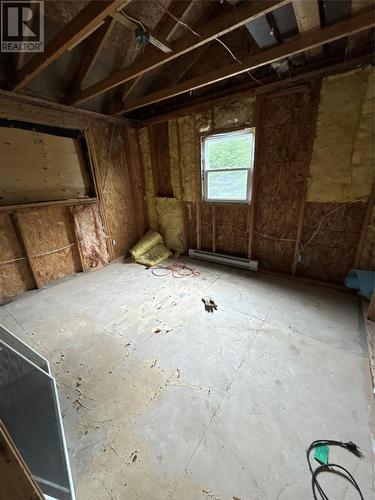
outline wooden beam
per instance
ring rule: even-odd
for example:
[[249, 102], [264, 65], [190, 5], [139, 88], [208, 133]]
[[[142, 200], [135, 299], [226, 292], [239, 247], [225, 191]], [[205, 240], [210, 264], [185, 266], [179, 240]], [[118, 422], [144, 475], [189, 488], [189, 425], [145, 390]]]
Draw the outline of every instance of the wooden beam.
[[[293, 6], [296, 19], [300, 34], [314, 30], [318, 30], [321, 26], [318, 0], [293, 0]], [[313, 49], [308, 50], [305, 55], [307, 59], [312, 59], [323, 55], [322, 46], [320, 46]]]
[[84, 101], [109, 90], [138, 76], [162, 65], [231, 31], [249, 22], [290, 2], [290, 0], [264, 0], [263, 2], [243, 6], [217, 18], [197, 28], [198, 36], [191, 33], [176, 40], [171, 46], [172, 52], [167, 54], [157, 54], [139, 60], [127, 67], [113, 73], [108, 77], [89, 87], [83, 91], [78, 95], [73, 97], [70, 103], [73, 104]]
[[[160, 37], [164, 38], [168, 41], [171, 36], [173, 35], [180, 24], [174, 20], [171, 16], [165, 13], [162, 17], [157, 26], [156, 31]], [[191, 9], [193, 5], [193, 0], [173, 0], [168, 9], [171, 14], [178, 19], [182, 20]], [[113, 102], [113, 114], [116, 114], [116, 110], [122, 109], [124, 100], [128, 98], [133, 91], [135, 87], [139, 84], [142, 79], [143, 75], [139, 75], [138, 77], [124, 85], [122, 89], [119, 102]], [[151, 54], [150, 47], [146, 47], [146, 51], [145, 55], [148, 56]]]
[[[157, 48], [163, 52], [168, 53], [172, 51], [166, 40], [159, 36], [151, 29], [147, 26], [143, 24], [145, 28], [145, 30], [149, 37], [149, 42]], [[123, 13], [119, 12], [112, 13], [112, 18], [127, 28], [133, 31], [141, 28], [140, 24], [139, 24], [127, 17]]]
[[372, 191], [367, 202], [366, 210], [361, 230], [360, 238], [358, 244], [354, 261], [353, 266], [355, 269], [359, 267], [362, 255], [363, 249], [367, 236], [368, 228], [371, 223], [372, 214], [375, 201], [375, 180], [373, 183]]
[[367, 53], [361, 56], [348, 59], [344, 62], [340, 61], [336, 57], [325, 60], [326, 66], [317, 66], [316, 62], [308, 64], [306, 67], [300, 68], [292, 76], [279, 79], [272, 76], [262, 80], [263, 85], [259, 85], [246, 83], [204, 96], [194, 99], [191, 104], [186, 102], [179, 105], [173, 105], [174, 110], [164, 112], [153, 117], [147, 118], [139, 122], [137, 126], [141, 127], [161, 122], [181, 116], [190, 113], [209, 108], [216, 104], [229, 103], [245, 97], [255, 96], [269, 93], [275, 90], [291, 87], [300, 83], [310, 82], [317, 79], [334, 74], [346, 72], [360, 67], [364, 65], [372, 64], [373, 58], [373, 54]]
[[375, 19], [366, 12], [364, 13], [315, 32], [306, 33], [298, 38], [284, 44], [261, 51], [244, 59], [242, 64], [236, 63], [230, 65], [210, 72], [180, 83], [165, 89], [163, 89], [130, 102], [125, 106], [123, 111], [126, 112], [152, 104], [219, 81], [236, 76], [247, 71], [269, 64], [278, 60], [333, 41], [349, 35], [372, 27], [375, 23]]
[[91, 35], [88, 48], [85, 52], [77, 72], [69, 87], [68, 95], [71, 93], [75, 95], [81, 88], [84, 81], [95, 64], [102, 48], [107, 39], [110, 34], [115, 23], [114, 19], [108, 17], [104, 22], [104, 24]]
[[120, 8], [131, 0], [92, 0], [87, 6], [80, 11], [78, 15], [74, 18], [58, 32], [46, 46], [44, 52], [35, 56], [22, 68], [15, 73], [10, 89], [17, 91], [22, 89], [43, 70], [57, 59], [66, 51], [74, 47], [79, 43], [90, 33], [101, 25], [106, 17]]
[[39, 278], [36, 271], [32, 257], [31, 251], [25, 238], [19, 220], [17, 213], [11, 213], [12, 221], [17, 235], [22, 248], [26, 256], [28, 265], [32, 276], [37, 288], [42, 288], [42, 283]]

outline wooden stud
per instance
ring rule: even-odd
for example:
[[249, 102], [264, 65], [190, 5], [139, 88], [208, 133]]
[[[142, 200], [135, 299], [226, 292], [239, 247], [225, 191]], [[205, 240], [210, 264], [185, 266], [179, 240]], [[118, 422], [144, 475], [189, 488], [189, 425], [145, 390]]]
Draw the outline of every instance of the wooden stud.
[[129, 132], [128, 127], [125, 132], [124, 141], [125, 139], [125, 145], [126, 161], [129, 168], [127, 173], [129, 182], [131, 186], [131, 199], [136, 221], [138, 240], [143, 236], [143, 231], [140, 226], [139, 213], [137, 206], [136, 200], [138, 196], [141, 196], [138, 191], [137, 186], [135, 182], [136, 177], [135, 168], [135, 160], [133, 156], [130, 151], [130, 147], [129, 145], [130, 141]]
[[157, 157], [155, 140], [154, 135], [153, 127], [152, 125], [148, 127], [147, 128], [148, 135], [150, 150], [150, 155], [152, 171], [152, 174], [154, 189], [155, 196], [158, 196], [159, 192], [159, 185], [157, 173], [158, 172], [157, 163]]
[[85, 270], [84, 258], [82, 249], [81, 240], [77, 230], [76, 222], [73, 207], [71, 206], [69, 207], [68, 207], [72, 222], [75, 240], [78, 258], [80, 263], [81, 271], [84, 272]]
[[117, 71], [102, 80], [82, 91], [79, 96], [72, 98], [69, 104], [75, 104], [86, 100], [109, 90], [138, 76], [154, 69], [215, 39], [260, 17], [266, 13], [276, 9], [283, 5], [287, 4], [291, 0], [264, 0], [261, 2], [251, 3], [233, 10], [229, 13], [222, 15], [199, 27], [199, 37], [192, 33], [190, 33], [176, 40], [171, 46], [172, 52], [167, 54], [163, 53], [159, 53], [139, 60], [127, 67]]
[[214, 204], [212, 207], [212, 252], [215, 253], [216, 251], [216, 208]]
[[361, 259], [364, 245], [366, 240], [368, 228], [371, 222], [372, 214], [374, 205], [375, 189], [375, 180], [373, 183], [372, 191], [367, 202], [365, 215], [364, 218], [361, 230], [360, 238], [358, 244], [354, 261], [353, 268], [358, 268], [360, 264]]
[[200, 250], [201, 248], [201, 240], [202, 242], [201, 234], [202, 218], [201, 211], [201, 199], [202, 201], [201, 192], [201, 181], [202, 177], [201, 168], [201, 153], [199, 140], [200, 136], [198, 132], [197, 125], [196, 114], [194, 114], [194, 139], [196, 142], [196, 170], [197, 174], [196, 179], [196, 215], [197, 225], [196, 229], [197, 233], [197, 249]]
[[322, 29], [316, 32], [310, 32], [302, 35], [298, 38], [277, 46], [263, 50], [258, 53], [249, 56], [240, 63], [237, 62], [190, 79], [173, 86], [165, 88], [130, 102], [124, 107], [123, 112], [131, 111], [184, 93], [190, 91], [236, 76], [250, 70], [252, 70], [286, 57], [290, 57], [294, 55], [353, 34], [371, 28], [375, 23], [374, 18], [366, 12]]
[[311, 120], [313, 125], [311, 133], [311, 138], [305, 158], [307, 167], [306, 170], [306, 175], [304, 179], [304, 183], [301, 195], [301, 199], [297, 229], [297, 231], [291, 270], [292, 275], [295, 275], [297, 270], [299, 260], [301, 240], [306, 206], [306, 202], [308, 186], [308, 174], [310, 166], [314, 143], [319, 105], [321, 85], [321, 81], [315, 86], [314, 93], [314, 103]]
[[82, 85], [95, 64], [100, 54], [102, 48], [109, 36], [115, 23], [116, 22], [110, 17], [105, 20], [103, 25], [92, 34], [89, 41], [89, 45], [83, 56], [81, 63], [75, 76], [69, 87], [68, 95], [72, 94], [75, 95], [81, 90]]
[[90, 167], [96, 190], [99, 200], [98, 204], [100, 213], [102, 218], [104, 229], [107, 236], [107, 243], [110, 260], [114, 260], [114, 251], [112, 238], [112, 234], [103, 204], [104, 200], [103, 195], [101, 178], [100, 173], [99, 164], [96, 152], [95, 146], [92, 135], [91, 130], [87, 130], [84, 135], [88, 146]]
[[370, 321], [375, 321], [375, 292], [374, 292], [371, 299], [370, 304], [367, 311], [367, 319], [372, 320]]
[[260, 159], [262, 143], [262, 136], [261, 132], [262, 128], [262, 119], [263, 97], [258, 96], [256, 101], [255, 120], [255, 140], [254, 159], [252, 179], [251, 199], [250, 210], [249, 232], [248, 239], [248, 258], [251, 259], [254, 255], [254, 244], [255, 226], [256, 204], [257, 182], [257, 174], [258, 170], [257, 165]]
[[18, 214], [15, 212], [11, 214], [11, 216], [14, 227], [20, 243], [26, 256], [28, 265], [37, 288], [42, 288], [42, 283], [39, 278], [35, 269], [32, 257], [32, 253], [25, 238], [19, 221]]
[[185, 196], [183, 180], [182, 171], [182, 153], [180, 132], [179, 123], [176, 119], [176, 127], [177, 149], [178, 158], [179, 180], [180, 196], [183, 221], [183, 245], [185, 253], [188, 249], [188, 239], [187, 222], [187, 218], [185, 200]]
[[93, 0], [85, 7], [66, 25], [59, 31], [45, 47], [44, 51], [35, 56], [19, 70], [15, 73], [11, 86], [11, 90], [18, 91], [22, 89], [42, 71], [68, 50], [74, 47], [101, 25], [106, 17], [131, 0]]

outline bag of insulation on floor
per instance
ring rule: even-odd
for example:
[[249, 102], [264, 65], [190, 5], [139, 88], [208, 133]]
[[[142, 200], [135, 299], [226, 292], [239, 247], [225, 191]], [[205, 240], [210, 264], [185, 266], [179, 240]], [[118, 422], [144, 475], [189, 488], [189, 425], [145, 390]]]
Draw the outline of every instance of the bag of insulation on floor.
[[140, 264], [150, 267], [154, 266], [162, 262], [172, 255], [172, 251], [165, 246], [161, 235], [153, 230], [149, 230], [136, 244], [130, 251], [133, 260]]

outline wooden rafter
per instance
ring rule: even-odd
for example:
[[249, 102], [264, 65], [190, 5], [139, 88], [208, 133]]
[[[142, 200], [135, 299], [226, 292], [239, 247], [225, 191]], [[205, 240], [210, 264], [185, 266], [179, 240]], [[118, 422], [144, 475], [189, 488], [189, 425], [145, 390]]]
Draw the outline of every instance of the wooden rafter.
[[371, 28], [375, 23], [373, 17], [368, 15], [368, 11], [346, 20], [322, 29], [316, 32], [310, 32], [302, 35], [296, 39], [260, 52], [250, 56], [242, 61], [242, 64], [236, 63], [230, 65], [180, 83], [176, 85], [153, 93], [128, 103], [123, 110], [124, 112], [129, 111], [167, 99], [178, 95], [237, 75], [245, 72], [271, 63], [283, 58], [288, 57], [339, 39], [363, 30]]
[[172, 52], [167, 54], [158, 54], [139, 60], [127, 67], [113, 73], [108, 77], [89, 87], [76, 96], [72, 96], [70, 104], [74, 104], [84, 101], [107, 91], [140, 75], [158, 67], [215, 39], [249, 22], [290, 2], [290, 0], [264, 0], [263, 2], [247, 5], [237, 9], [229, 13], [218, 17], [198, 28], [200, 37], [191, 33], [178, 39], [171, 46]]
[[[167, 40], [173, 35], [179, 24], [172, 17], [167, 14], [164, 14], [158, 24], [155, 31], [157, 32], [158, 36]], [[193, 5], [193, 0], [173, 0], [168, 9], [171, 14], [178, 19], [182, 19], [189, 11]], [[134, 89], [140, 82], [143, 75], [141, 74], [133, 80], [123, 87], [121, 94], [121, 103], [132, 93]], [[148, 56], [151, 52], [149, 47], [147, 47], [145, 55]]]
[[[310, 31], [319, 29], [321, 25], [320, 20], [319, 7], [318, 0], [293, 0], [293, 6], [296, 19], [299, 31], [301, 34]], [[307, 59], [311, 59], [322, 55], [322, 45], [306, 52]]]
[[[167, 53], [172, 51], [168, 44], [167, 41], [157, 34], [147, 26], [143, 24], [149, 37], [149, 42], [156, 47], [162, 51]], [[115, 12], [112, 16], [114, 20], [118, 22], [127, 28], [133, 31], [140, 29], [141, 25], [132, 20], [122, 13], [120, 12]]]
[[109, 16], [104, 22], [105, 23], [91, 35], [89, 41], [89, 45], [83, 56], [81, 63], [75, 76], [69, 87], [68, 95], [71, 93], [76, 94], [81, 89], [82, 85], [95, 64], [102, 48], [110, 33], [116, 21]]
[[74, 47], [101, 25], [106, 17], [114, 12], [131, 0], [92, 0], [82, 11], [57, 33], [57, 34], [46, 46], [44, 52], [35, 56], [22, 68], [15, 73], [10, 86], [11, 90], [17, 91], [23, 88], [42, 71], [56, 60], [66, 51]]

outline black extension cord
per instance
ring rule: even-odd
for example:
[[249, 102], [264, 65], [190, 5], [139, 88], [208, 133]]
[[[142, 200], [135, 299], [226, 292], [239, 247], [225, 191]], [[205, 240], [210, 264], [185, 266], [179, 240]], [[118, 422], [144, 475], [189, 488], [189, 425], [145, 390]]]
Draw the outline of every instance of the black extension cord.
[[357, 445], [351, 441], [345, 442], [330, 440], [316, 440], [310, 444], [306, 454], [309, 467], [312, 477], [312, 488], [314, 500], [320, 500], [317, 496], [317, 491], [320, 495], [320, 499], [325, 500], [329, 500], [329, 499], [318, 481], [318, 475], [324, 472], [336, 474], [344, 478], [352, 484], [352, 485], [358, 493], [361, 500], [365, 500], [359, 486], [350, 472], [339, 464], [330, 463], [321, 465], [314, 470], [313, 470], [310, 459], [310, 454], [313, 449], [319, 446], [327, 445], [328, 446], [337, 446], [347, 450], [358, 457], [362, 457], [363, 455]]

